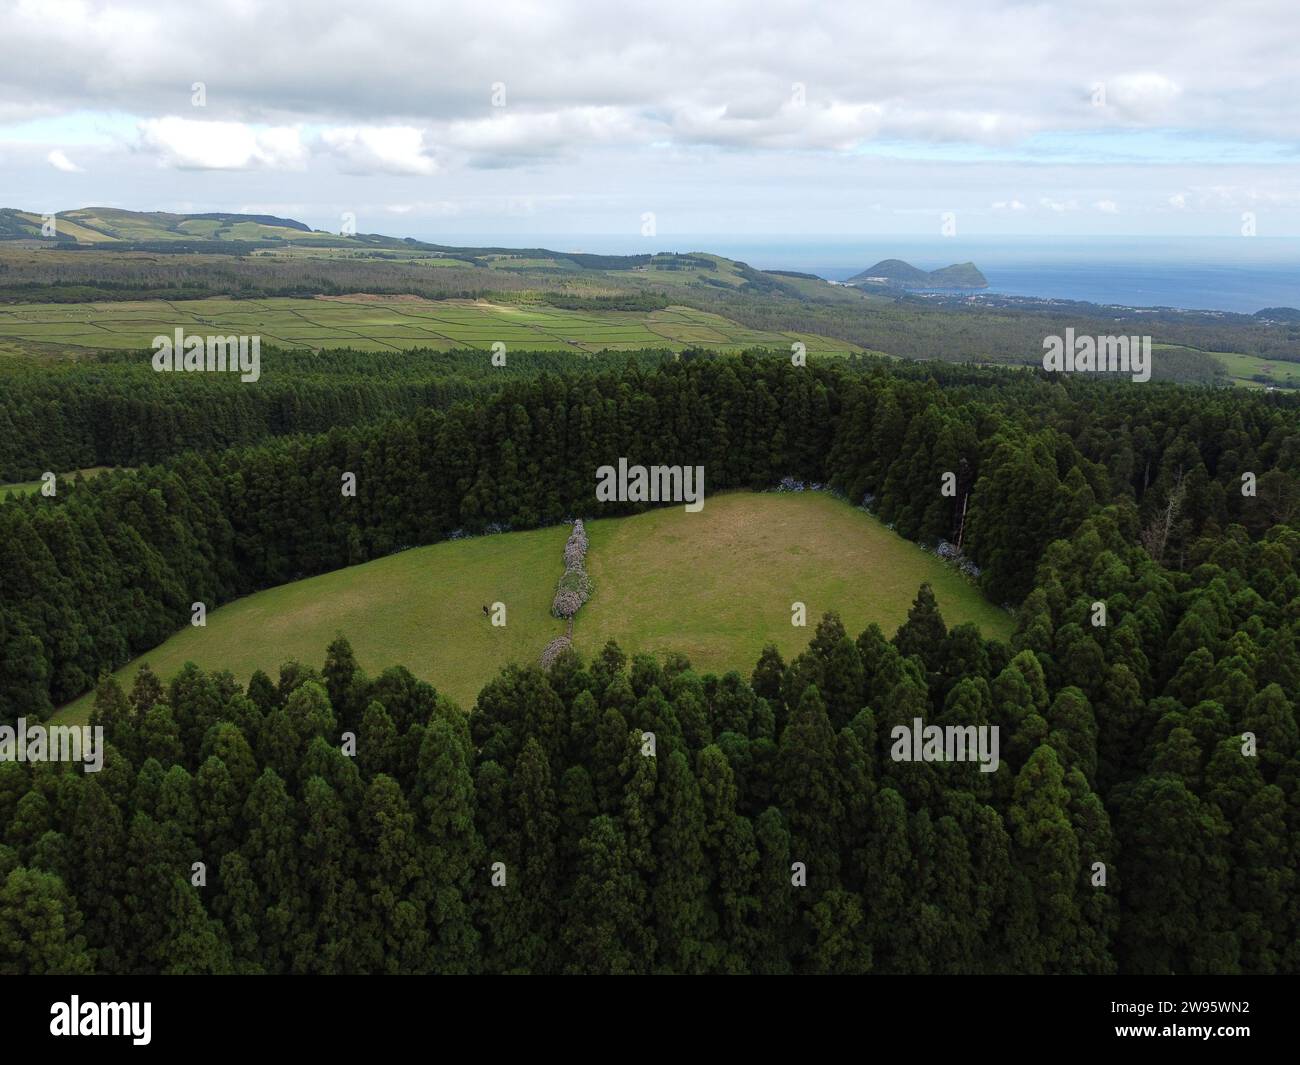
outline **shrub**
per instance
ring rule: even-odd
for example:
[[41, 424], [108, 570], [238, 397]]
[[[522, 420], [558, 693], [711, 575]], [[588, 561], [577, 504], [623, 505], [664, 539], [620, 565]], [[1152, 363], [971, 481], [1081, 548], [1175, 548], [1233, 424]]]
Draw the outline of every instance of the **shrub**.
[[588, 543], [582, 519], [576, 519], [564, 550], [565, 571], [558, 584], [552, 607], [554, 616], [564, 619], [572, 618], [591, 595], [593, 587], [584, 567]]
[[584, 601], [582, 597], [576, 592], [559, 589], [556, 594], [553, 601], [552, 612], [556, 617], [563, 619], [572, 618], [582, 606]]
[[574, 521], [573, 531], [567, 541], [564, 550], [564, 558], [566, 569], [580, 567], [584, 564], [588, 546], [588, 542], [583, 523], [580, 518]]
[[571, 645], [571, 639], [566, 635], [561, 635], [551, 640], [543, 650], [540, 659], [540, 666], [548, 671], [555, 662]]

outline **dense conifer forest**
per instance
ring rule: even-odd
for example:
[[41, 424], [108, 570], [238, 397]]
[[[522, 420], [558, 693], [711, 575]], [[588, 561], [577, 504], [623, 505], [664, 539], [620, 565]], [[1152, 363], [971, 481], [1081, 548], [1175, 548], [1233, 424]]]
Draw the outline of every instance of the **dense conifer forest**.
[[[858, 359], [792, 366], [787, 355], [602, 357], [585, 366], [540, 356], [491, 381], [461, 360], [367, 375], [353, 352], [277, 385], [274, 359], [258, 396], [203, 381], [182, 399], [173, 384], [107, 361], [20, 379], [0, 402], [6, 475], [102, 463], [139, 467], [0, 503], [0, 723], [38, 719], [90, 688], [109, 745], [103, 769], [0, 761], [0, 972], [1278, 973], [1300, 971], [1300, 649], [1300, 402], [1280, 395], [1087, 381], [1029, 372]], [[454, 535], [638, 511], [644, 504], [593, 502], [592, 471], [620, 455], [631, 461], [705, 465], [711, 490], [772, 488], [783, 476], [824, 483], [920, 543], [959, 542], [986, 595], [1019, 611], [1010, 644], [944, 622], [926, 586], [899, 632], [847, 632], [835, 615], [823, 616], [806, 650], [787, 663], [770, 648], [748, 674], [698, 675], [683, 657], [628, 656], [615, 645], [565, 652], [549, 669], [515, 666], [488, 683], [472, 707], [458, 707], [400, 667], [366, 677], [342, 637], [311, 662], [248, 682], [191, 667], [172, 679], [143, 671], [129, 692], [104, 675], [185, 625], [194, 600], [207, 604]], [[896, 761], [891, 734], [917, 720], [1000, 727], [1001, 766]], [[356, 474], [357, 496], [339, 494], [345, 472]]]

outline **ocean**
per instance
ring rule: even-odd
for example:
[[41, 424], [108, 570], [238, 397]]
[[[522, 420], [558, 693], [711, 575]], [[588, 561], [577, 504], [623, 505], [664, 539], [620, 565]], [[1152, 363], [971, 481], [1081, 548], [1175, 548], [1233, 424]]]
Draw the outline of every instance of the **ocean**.
[[651, 251], [707, 251], [743, 261], [759, 269], [781, 269], [813, 273], [830, 280], [844, 280], [883, 259], [900, 258], [922, 269], [931, 269], [972, 260], [988, 278], [990, 293], [1136, 306], [1158, 306], [1251, 313], [1267, 307], [1300, 307], [1300, 240], [1257, 237], [1167, 238], [1163, 237], [1007, 238], [811, 237], [783, 236], [761, 239], [702, 233], [643, 239], [621, 235], [424, 235], [423, 239], [452, 244], [536, 247], [607, 254], [636, 254]]
[[989, 281], [988, 293], [1137, 306], [1156, 306], [1252, 313], [1263, 308], [1285, 306], [1300, 308], [1300, 241], [1239, 238], [1209, 238], [1183, 241], [1126, 239], [993, 241], [977, 239], [915, 242], [887, 240], [746, 244], [720, 240], [708, 250], [743, 260], [757, 268], [807, 271], [832, 280], [844, 280], [883, 258], [900, 258], [922, 269], [933, 269], [959, 262], [974, 261]]

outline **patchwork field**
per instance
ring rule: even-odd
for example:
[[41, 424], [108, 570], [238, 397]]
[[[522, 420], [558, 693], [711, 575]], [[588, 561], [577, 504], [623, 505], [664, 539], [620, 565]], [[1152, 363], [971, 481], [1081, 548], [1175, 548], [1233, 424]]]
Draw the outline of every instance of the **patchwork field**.
[[[1170, 365], [1170, 360], [1184, 364], [1203, 365], [1217, 380], [1213, 382], [1207, 377], [1203, 383], [1215, 383], [1262, 390], [1270, 385], [1281, 388], [1300, 388], [1300, 364], [1247, 354], [1200, 349], [1180, 345], [1152, 343], [1156, 375], [1161, 377], [1161, 371]], [[1183, 383], [1197, 383], [1196, 378], [1186, 378]]]
[[713, 313], [677, 306], [649, 312], [577, 311], [541, 306], [462, 300], [434, 301], [412, 296], [356, 296], [343, 297], [289, 298], [5, 305], [0, 308], [0, 352], [16, 354], [75, 355], [101, 349], [146, 350], [156, 335], [171, 335], [178, 326], [191, 333], [261, 335], [263, 344], [295, 348], [350, 347], [365, 350], [489, 348], [499, 341], [514, 349], [594, 351], [702, 345], [727, 352], [755, 346], [787, 349], [795, 341], [803, 341], [810, 353], [829, 354], [861, 350], [848, 342], [796, 333], [752, 330]]
[[[823, 611], [838, 610], [854, 636], [873, 620], [891, 634], [903, 620], [921, 582], [931, 582], [948, 625], [973, 620], [990, 636], [1008, 637], [1012, 620], [954, 571], [859, 510], [825, 495], [732, 493], [709, 498], [699, 514], [672, 507], [632, 517], [591, 521], [588, 563], [596, 594], [577, 616], [574, 641], [583, 655], [592, 655], [611, 637], [628, 652], [684, 651], [700, 671], [751, 670], [765, 642], [774, 642], [787, 657], [805, 647]], [[340, 631], [350, 639], [362, 667], [373, 673], [401, 663], [467, 708], [492, 674], [510, 662], [535, 663], [545, 644], [565, 627], [548, 613], [569, 528], [564, 526], [431, 545], [258, 593], [209, 613], [206, 628], [189, 627], [117, 674], [128, 686], [141, 661], [168, 678], [189, 659], [206, 668], [230, 668], [242, 682], [258, 667], [274, 676], [281, 662], [294, 658], [319, 666], [328, 643]], [[59, 721], [86, 721], [93, 697], [86, 696], [60, 711]], [[480, 608], [498, 601], [507, 604], [507, 626], [493, 627]], [[791, 626], [790, 604], [797, 600], [807, 604], [807, 628]]]
[[1260, 389], [1270, 386], [1282, 388], [1300, 388], [1300, 363], [1288, 362], [1251, 355], [1225, 352], [1213, 352], [1214, 356], [1226, 369], [1235, 386]]

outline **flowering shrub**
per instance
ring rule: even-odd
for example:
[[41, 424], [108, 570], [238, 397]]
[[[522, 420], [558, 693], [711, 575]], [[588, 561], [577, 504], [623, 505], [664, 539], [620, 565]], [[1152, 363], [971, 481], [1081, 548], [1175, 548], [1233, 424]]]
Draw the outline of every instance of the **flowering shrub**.
[[561, 635], [548, 642], [540, 657], [540, 664], [543, 669], [549, 669], [560, 656], [571, 647], [571, 639], [566, 635]]
[[455, 529], [448, 534], [447, 539], [453, 541], [473, 538], [482, 535], [490, 535], [512, 531], [511, 526], [503, 523], [490, 523], [478, 534], [462, 528]]
[[946, 540], [940, 540], [935, 550], [935, 554], [945, 561], [956, 566], [966, 575], [972, 577], [979, 577], [981, 572], [980, 567], [964, 556], [960, 548]]
[[774, 490], [778, 492], [824, 492], [840, 499], [845, 498], [842, 491], [820, 482], [804, 482], [790, 476], [786, 476], [781, 478]]
[[552, 611], [555, 616], [566, 619], [575, 615], [580, 607], [589, 599], [593, 588], [590, 578], [580, 566], [567, 569], [559, 582], [553, 604]]
[[552, 613], [557, 617], [564, 619], [572, 618], [583, 604], [583, 599], [575, 592], [563, 590], [558, 590], [553, 600]]
[[583, 567], [579, 565], [566, 569], [557, 586], [562, 590], [571, 590], [580, 594], [585, 602], [590, 596], [593, 586], [591, 579]]
[[583, 566], [588, 546], [588, 542], [583, 523], [580, 518], [574, 521], [574, 528], [566, 543], [564, 550], [564, 558], [566, 569]]
[[576, 519], [564, 550], [565, 571], [558, 584], [552, 607], [553, 616], [565, 619], [571, 619], [592, 594], [593, 586], [584, 566], [588, 543], [582, 519]]

